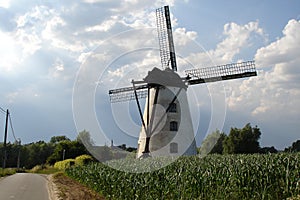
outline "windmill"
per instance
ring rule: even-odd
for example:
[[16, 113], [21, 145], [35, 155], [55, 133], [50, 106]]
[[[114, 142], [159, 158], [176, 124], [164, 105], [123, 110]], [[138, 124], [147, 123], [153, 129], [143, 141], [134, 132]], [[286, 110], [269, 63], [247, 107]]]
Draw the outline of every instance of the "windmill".
[[[177, 73], [177, 68], [170, 16], [169, 7], [165, 6], [160, 8], [156, 9], [156, 19], [162, 69], [154, 67], [143, 80], [138, 81], [132, 80], [132, 86], [117, 89], [109, 90], [109, 94], [111, 103], [126, 101], [135, 100], [137, 104], [139, 114], [142, 122], [142, 126], [138, 142], [137, 158], [141, 158], [149, 156], [184, 155], [196, 155], [196, 145], [191, 117], [187, 97], [187, 90], [189, 86], [205, 83], [248, 77], [257, 75], [254, 61], [250, 61], [196, 69], [185, 70], [186, 76], [180, 77]], [[139, 99], [146, 98], [144, 112], [142, 112]]]

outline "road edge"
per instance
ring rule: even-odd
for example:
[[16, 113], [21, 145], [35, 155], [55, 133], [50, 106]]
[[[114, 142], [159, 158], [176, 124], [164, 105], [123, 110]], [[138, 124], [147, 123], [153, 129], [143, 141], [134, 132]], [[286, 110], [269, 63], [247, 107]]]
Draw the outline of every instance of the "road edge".
[[53, 174], [49, 174], [51, 175], [47, 175], [48, 183], [47, 182], [48, 189], [49, 199], [52, 200], [64, 200], [60, 198], [59, 199], [58, 193], [58, 189], [56, 185], [53, 180]]

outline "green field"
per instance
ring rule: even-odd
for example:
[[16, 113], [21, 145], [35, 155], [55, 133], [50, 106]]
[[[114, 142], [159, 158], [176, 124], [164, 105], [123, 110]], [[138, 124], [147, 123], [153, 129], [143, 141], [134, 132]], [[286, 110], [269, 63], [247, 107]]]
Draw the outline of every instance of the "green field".
[[[248, 155], [211, 155], [201, 158], [196, 156], [180, 158], [168, 166], [152, 172], [142, 173], [133, 173], [116, 170], [101, 163], [95, 163], [80, 167], [73, 167], [66, 170], [66, 174], [95, 190], [109, 199], [273, 199], [285, 199], [289, 197], [294, 197], [300, 194], [300, 153], [280, 153], [282, 154]], [[118, 164], [122, 170], [126, 169], [143, 167], [150, 170], [153, 166], [158, 166], [162, 164], [164, 158], [158, 158], [160, 159], [138, 160], [127, 159], [113, 162]]]

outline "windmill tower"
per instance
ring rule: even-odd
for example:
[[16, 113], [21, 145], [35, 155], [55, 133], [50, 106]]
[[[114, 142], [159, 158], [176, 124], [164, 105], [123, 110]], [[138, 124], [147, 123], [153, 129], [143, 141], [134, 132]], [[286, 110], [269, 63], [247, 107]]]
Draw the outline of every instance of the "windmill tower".
[[[155, 68], [151, 71], [149, 71], [147, 76], [143, 80], [139, 81], [132, 80], [132, 87], [126, 87], [117, 89], [109, 90], [110, 101], [113, 103], [123, 101], [135, 100], [137, 105], [142, 124], [138, 143], [137, 158], [152, 156], [165, 156], [196, 155], [196, 145], [191, 117], [187, 97], [187, 90], [189, 86], [197, 84], [248, 77], [257, 75], [255, 67], [254, 61], [243, 62], [198, 69], [185, 70], [186, 76], [181, 78], [177, 73], [177, 68], [175, 52], [173, 41], [172, 31], [169, 8], [168, 6], [156, 9], [156, 19], [159, 42], [161, 61], [163, 69]], [[139, 98], [147, 98], [144, 110], [142, 113]]]

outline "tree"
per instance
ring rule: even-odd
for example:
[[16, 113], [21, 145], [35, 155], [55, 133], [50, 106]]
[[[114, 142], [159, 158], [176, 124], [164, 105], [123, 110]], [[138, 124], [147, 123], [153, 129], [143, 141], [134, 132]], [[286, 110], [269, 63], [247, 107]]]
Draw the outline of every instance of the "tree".
[[38, 141], [38, 142], [27, 144], [22, 147], [21, 154], [21, 166], [23, 166], [27, 168], [31, 168], [37, 165], [45, 164], [48, 157], [52, 154], [54, 149], [53, 145], [50, 144], [43, 141]]
[[[66, 159], [70, 158], [74, 158], [80, 155], [89, 154], [84, 145], [76, 140], [72, 141], [65, 136], [53, 136], [48, 143], [41, 141], [31, 143], [22, 145], [18, 143], [12, 143], [8, 142], [6, 145], [6, 152], [7, 158], [6, 163], [6, 167], [17, 167], [18, 159], [19, 154], [20, 156], [20, 168], [24, 167], [29, 169], [37, 165], [41, 165], [46, 163], [53, 164], [57, 161], [63, 160], [63, 156]], [[0, 160], [2, 166], [3, 160], [4, 147], [3, 143], [0, 143]]]
[[269, 147], [264, 147], [260, 149], [260, 153], [264, 154], [271, 153], [276, 153], [279, 151], [273, 146]]
[[75, 140], [76, 141], [71, 141], [65, 140], [56, 144], [53, 152], [47, 159], [47, 163], [53, 165], [55, 162], [60, 161], [64, 159], [75, 158], [78, 156], [85, 154], [89, 154], [88, 153], [84, 145], [81, 143]]
[[224, 153], [230, 154], [237, 153], [258, 153], [260, 149], [259, 143], [258, 141], [260, 138], [261, 133], [258, 127], [256, 125], [253, 129], [250, 124], [251, 123], [247, 123], [244, 128], [240, 129], [236, 128], [231, 128], [229, 135], [224, 140], [223, 145], [224, 149]]
[[222, 132], [222, 133], [218, 130], [216, 130], [216, 131], [208, 135], [202, 143], [200, 149], [200, 153], [205, 155], [210, 153], [211, 154], [213, 153], [222, 154], [223, 150], [223, 142], [226, 136], [226, 134]]
[[135, 152], [133, 151], [137, 150], [137, 148], [131, 147], [127, 147], [126, 144], [121, 144], [123, 145], [116, 146], [121, 150], [122, 150], [130, 152]]
[[85, 130], [84, 130], [80, 132], [79, 133], [76, 140], [81, 143], [88, 147], [93, 146], [94, 146], [94, 142], [91, 137], [89, 132]]
[[63, 141], [70, 141], [70, 139], [68, 137], [64, 136], [53, 136], [52, 138], [51, 136], [50, 143], [56, 144], [54, 143], [57, 143]]
[[223, 142], [227, 136], [225, 133], [221, 133], [219, 138], [218, 138], [217, 142], [214, 146], [210, 152], [210, 154], [214, 153], [218, 154], [222, 154], [223, 152]]
[[[20, 151], [20, 167], [24, 167], [28, 169], [33, 167], [37, 165], [40, 165], [45, 163], [47, 158], [52, 154], [53, 150], [53, 145], [50, 145], [50, 144], [43, 141], [38, 141], [38, 142], [26, 144], [24, 145], [20, 145], [16, 143], [7, 143], [6, 147], [7, 157], [6, 163], [6, 167], [17, 167], [19, 153]], [[3, 158], [3, 144], [0, 144], [0, 157]], [[0, 162], [3, 162], [2, 158]]]
[[287, 148], [286, 147], [284, 151], [287, 152], [300, 152], [300, 140], [298, 140], [294, 142], [291, 144], [293, 145]]
[[[16, 167], [17, 163], [17, 156], [18, 150], [17, 145], [13, 144], [9, 142], [6, 145], [6, 167]], [[0, 143], [0, 158], [1, 162], [0, 165], [2, 168], [2, 165], [4, 157], [4, 147], [3, 143]]]

